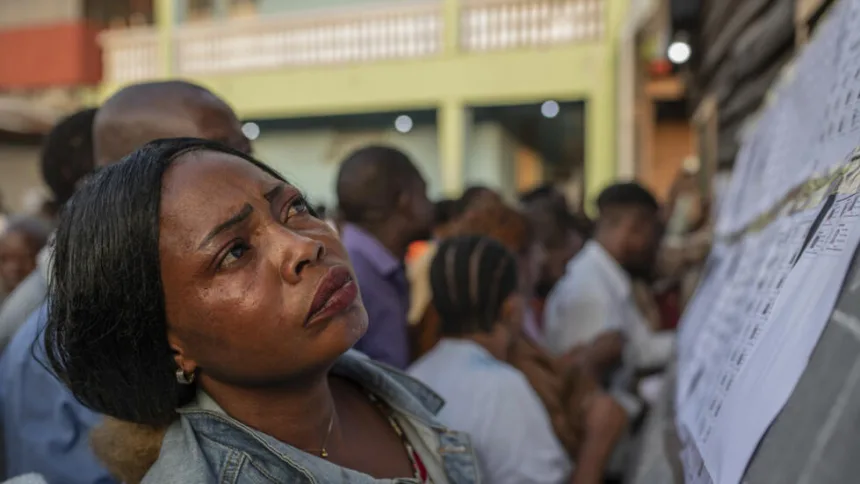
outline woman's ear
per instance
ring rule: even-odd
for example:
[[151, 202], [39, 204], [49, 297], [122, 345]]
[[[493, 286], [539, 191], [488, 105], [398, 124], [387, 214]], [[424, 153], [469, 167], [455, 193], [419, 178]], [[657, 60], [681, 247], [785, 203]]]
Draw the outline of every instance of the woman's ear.
[[196, 362], [188, 356], [184, 350], [184, 345], [179, 337], [172, 331], [168, 330], [167, 335], [168, 343], [174, 358], [177, 368], [182, 370], [186, 374], [193, 374], [197, 368]]

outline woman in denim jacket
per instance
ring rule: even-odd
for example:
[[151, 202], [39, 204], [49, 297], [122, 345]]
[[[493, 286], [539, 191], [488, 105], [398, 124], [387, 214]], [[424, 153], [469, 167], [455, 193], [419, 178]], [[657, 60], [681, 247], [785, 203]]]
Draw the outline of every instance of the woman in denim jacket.
[[367, 319], [347, 255], [333, 230], [313, 213], [298, 190], [261, 162], [217, 144], [195, 139], [156, 140], [95, 176], [71, 201], [57, 231], [46, 340], [49, 363], [80, 402], [105, 415], [134, 424], [140, 432], [161, 437], [160, 454], [141, 481], [147, 483], [467, 483], [481, 482], [468, 437], [437, 424], [434, 415], [444, 402], [416, 380], [348, 350], [366, 331]]

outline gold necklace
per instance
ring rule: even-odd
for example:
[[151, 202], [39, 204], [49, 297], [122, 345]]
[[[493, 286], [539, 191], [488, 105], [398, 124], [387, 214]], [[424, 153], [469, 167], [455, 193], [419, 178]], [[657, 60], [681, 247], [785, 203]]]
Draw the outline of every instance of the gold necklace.
[[321, 449], [317, 450], [304, 450], [306, 452], [314, 454], [318, 453], [321, 458], [327, 458], [329, 454], [328, 453], [326, 447], [330, 436], [332, 431], [336, 413], [333, 411], [328, 427], [326, 435], [322, 443]]

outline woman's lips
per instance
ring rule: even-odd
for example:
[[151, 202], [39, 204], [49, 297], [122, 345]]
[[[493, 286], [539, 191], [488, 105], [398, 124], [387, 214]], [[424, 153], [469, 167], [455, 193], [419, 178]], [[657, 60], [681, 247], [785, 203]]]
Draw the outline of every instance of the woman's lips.
[[348, 309], [354, 302], [358, 295], [358, 288], [349, 270], [344, 266], [334, 266], [324, 275], [317, 288], [305, 323], [306, 327], [326, 320]]

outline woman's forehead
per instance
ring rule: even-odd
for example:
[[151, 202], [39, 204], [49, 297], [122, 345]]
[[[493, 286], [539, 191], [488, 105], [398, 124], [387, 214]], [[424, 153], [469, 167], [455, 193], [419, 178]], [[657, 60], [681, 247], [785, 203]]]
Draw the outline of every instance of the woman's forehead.
[[171, 238], [185, 234], [181, 237], [199, 238], [199, 233], [210, 230], [239, 211], [247, 204], [258, 206], [266, 202], [264, 195], [283, 182], [246, 160], [229, 154], [214, 152], [194, 152], [180, 157], [165, 173], [163, 183], [160, 214], [163, 236]]
[[180, 156], [165, 173], [163, 181], [163, 195], [173, 195], [175, 191], [186, 194], [197, 192], [209, 194], [214, 191], [218, 190], [233, 191], [231, 190], [243, 191], [257, 187], [273, 186], [282, 182], [256, 165], [240, 157], [227, 153], [208, 151], [194, 151]]

